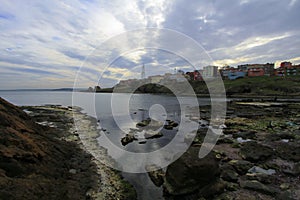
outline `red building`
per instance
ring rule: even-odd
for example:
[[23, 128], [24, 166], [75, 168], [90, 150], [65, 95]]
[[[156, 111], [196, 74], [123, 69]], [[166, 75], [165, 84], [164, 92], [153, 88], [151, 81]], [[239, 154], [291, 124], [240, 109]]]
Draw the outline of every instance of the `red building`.
[[300, 65], [292, 65], [292, 63], [290, 62], [286, 62], [286, 61], [281, 63], [279, 68], [276, 69], [275, 74], [277, 76], [296, 76], [300, 75]]
[[248, 76], [251, 77], [264, 76], [265, 72], [263, 68], [257, 67], [257, 68], [255, 67], [251, 68], [253, 67], [249, 68], [248, 69]]
[[291, 68], [292, 67], [292, 63], [290, 62], [284, 61], [286, 62], [281, 62], [280, 67], [285, 68]]
[[187, 74], [190, 78], [190, 80], [201, 81], [203, 81], [203, 77], [202, 76], [203, 70], [196, 70], [192, 72], [186, 72], [186, 76]]

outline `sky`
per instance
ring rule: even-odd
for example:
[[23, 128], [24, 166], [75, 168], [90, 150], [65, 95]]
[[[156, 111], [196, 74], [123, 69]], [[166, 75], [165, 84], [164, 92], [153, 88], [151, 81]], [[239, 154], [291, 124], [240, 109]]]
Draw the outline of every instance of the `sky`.
[[[72, 87], [77, 82], [76, 86], [81, 87], [94, 86], [97, 82], [103, 87], [110, 87], [117, 83], [120, 79], [139, 78], [143, 63], [145, 66], [146, 76], [174, 72], [174, 68], [186, 71], [202, 68], [205, 63], [199, 62], [196, 66], [182, 55], [202, 53], [210, 60], [210, 64], [221, 66], [225, 65], [236, 66], [240, 64], [273, 62], [277, 64], [283, 61], [289, 61], [295, 64], [300, 64], [300, 0], [208, 0], [79, 0], [1, 0], [0, 17], [0, 89], [35, 88], [53, 88]], [[179, 53], [162, 49], [145, 48], [154, 43], [158, 45], [167, 41], [171, 48], [181, 48]], [[182, 45], [182, 40], [173, 38], [172, 43], [166, 33], [163, 38], [164, 30], [186, 37], [188, 42]], [[194, 52], [188, 41], [193, 41], [201, 46], [204, 52]], [[146, 28], [160, 30], [146, 36], [142, 30]], [[133, 37], [132, 31], [136, 33], [142, 33], [137, 37]], [[203, 59], [199, 56], [199, 61]]]

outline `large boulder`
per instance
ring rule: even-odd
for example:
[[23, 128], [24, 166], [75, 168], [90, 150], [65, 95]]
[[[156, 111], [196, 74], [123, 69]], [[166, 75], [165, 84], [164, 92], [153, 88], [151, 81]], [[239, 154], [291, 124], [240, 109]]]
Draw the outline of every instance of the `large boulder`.
[[230, 165], [235, 169], [238, 174], [242, 175], [246, 174], [251, 167], [253, 167], [253, 164], [251, 162], [243, 160], [232, 160], [229, 162], [229, 166]]
[[173, 195], [182, 195], [191, 193], [195, 193], [200, 191], [206, 193], [200, 189], [202, 189], [211, 184], [214, 184], [216, 180], [219, 176], [219, 166], [218, 162], [215, 157], [215, 154], [211, 152], [204, 158], [200, 159], [198, 156], [199, 148], [191, 147], [188, 151], [183, 154], [177, 161], [168, 166], [166, 173], [165, 181], [164, 186], [166, 193]]
[[274, 155], [274, 153], [273, 149], [267, 146], [260, 144], [256, 143], [258, 142], [250, 141], [252, 142], [247, 142], [241, 147], [240, 152], [241, 155], [243, 159], [253, 162], [265, 161], [266, 160], [270, 158]]

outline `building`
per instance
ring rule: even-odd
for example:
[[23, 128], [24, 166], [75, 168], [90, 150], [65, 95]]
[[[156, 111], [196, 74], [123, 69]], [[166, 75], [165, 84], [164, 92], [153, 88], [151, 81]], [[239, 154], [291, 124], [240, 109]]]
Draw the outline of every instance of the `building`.
[[195, 70], [193, 73], [194, 79], [192, 80], [199, 81], [203, 81], [203, 76], [202, 78], [203, 70]]
[[203, 70], [195, 70], [192, 72], [186, 72], [186, 74], [185, 74], [188, 80], [201, 81], [203, 81], [203, 77], [202, 76]]
[[150, 83], [155, 83], [156, 84], [162, 82], [160, 81], [164, 79], [164, 76], [160, 75], [154, 75], [156, 76], [151, 76], [147, 78], [150, 80]]
[[261, 67], [251, 66], [253, 67], [249, 67], [248, 70], [248, 77], [253, 77], [264, 76], [265, 74], [265, 72], [263, 68]]
[[235, 80], [239, 78], [244, 78], [246, 76], [246, 72], [242, 71], [228, 71], [228, 74], [227, 75], [229, 80]]
[[[251, 77], [256, 76], [273, 76], [274, 74], [274, 63], [268, 63], [264, 64], [249, 64], [239, 65], [237, 70], [245, 72]], [[249, 74], [250, 71], [250, 76]]]
[[274, 76], [274, 63], [267, 63], [263, 65], [264, 73], [265, 76]]
[[285, 76], [285, 69], [281, 67], [280, 67], [276, 69], [275, 72], [275, 76], [280, 76], [281, 77]]
[[279, 68], [276, 69], [275, 74], [277, 76], [296, 76], [300, 75], [300, 67], [299, 63], [298, 65], [292, 65], [292, 63], [290, 62], [286, 62], [286, 61], [281, 63]]
[[218, 67], [216, 66], [205, 66], [203, 69], [203, 77], [208, 78], [217, 77], [218, 73]]
[[292, 67], [292, 63], [291, 62], [283, 61], [285, 62], [281, 62], [280, 67], [285, 68], [291, 68]]
[[246, 64], [242, 65], [238, 65], [237, 67], [239, 71], [242, 71], [247, 72], [248, 70], [249, 64]]
[[237, 71], [237, 68], [227, 66], [222, 68], [219, 70], [219, 71], [222, 78], [223, 79], [229, 79], [228, 74], [230, 73], [228, 72], [233, 72]]

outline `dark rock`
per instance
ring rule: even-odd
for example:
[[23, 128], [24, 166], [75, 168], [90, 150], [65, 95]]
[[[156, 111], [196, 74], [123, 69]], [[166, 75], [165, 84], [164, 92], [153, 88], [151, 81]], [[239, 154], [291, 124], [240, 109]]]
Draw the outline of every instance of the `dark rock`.
[[171, 125], [164, 125], [164, 128], [168, 130], [173, 130], [173, 126]]
[[134, 140], [138, 140], [133, 136], [135, 135], [127, 134], [126, 133], [125, 138], [124, 136], [121, 140], [122, 145], [125, 146], [130, 143], [134, 141]]
[[226, 190], [231, 191], [236, 191], [240, 189], [239, 184], [238, 183], [226, 182]]
[[241, 147], [240, 152], [240, 153], [243, 158], [243, 159], [254, 162], [263, 161], [264, 161], [271, 158], [272, 157], [274, 153], [273, 149], [267, 146], [260, 144], [256, 143], [258, 142], [250, 141], [252, 142], [247, 142]]
[[218, 162], [215, 158], [215, 156], [212, 152], [202, 159], [199, 159], [198, 155], [199, 149], [195, 147], [191, 147], [188, 151], [183, 154], [178, 160], [169, 165], [166, 172], [166, 176], [164, 186], [166, 192], [172, 195], [181, 195], [195, 192], [204, 187], [208, 185], [213, 183], [219, 175], [219, 167]]
[[232, 160], [228, 163], [237, 171], [238, 174], [243, 175], [247, 173], [250, 168], [254, 166], [255, 165], [251, 163], [251, 162], [243, 160]]
[[277, 135], [281, 138], [279, 139], [295, 139], [295, 135], [290, 133], [281, 133]]
[[[35, 117], [33, 118], [28, 115], [19, 108], [11, 104], [0, 98], [0, 199], [85, 199], [85, 194], [88, 188], [92, 188], [97, 187], [97, 169], [90, 158], [85, 158], [86, 152], [81, 149], [76, 143], [63, 140], [73, 134], [73, 130], [68, 130], [70, 126], [65, 123], [70, 121], [65, 113], [66, 109], [60, 109], [56, 112], [56, 106], [49, 109], [30, 109]], [[56, 122], [61, 125], [62, 129], [49, 128], [48, 126], [41, 126], [36, 123], [38, 119], [42, 120], [47, 113], [51, 116], [52, 122]], [[84, 164], [88, 166], [84, 172], [79, 171], [71, 175], [68, 170], [76, 167], [80, 168], [84, 168]], [[72, 155], [76, 155], [78, 162], [71, 159]], [[79, 162], [79, 166], [74, 166]]]
[[198, 195], [199, 197], [203, 197], [207, 199], [207, 198], [211, 198], [216, 195], [223, 193], [226, 187], [226, 183], [223, 181], [218, 180], [204, 187], [199, 190]]
[[169, 121], [168, 124], [169, 125], [173, 127], [177, 127], [178, 125], [178, 123], [174, 121]]
[[164, 128], [168, 130], [174, 130], [172, 129], [178, 126], [178, 123], [174, 121], [170, 120], [166, 120], [167, 124], [164, 125]]
[[144, 127], [150, 124], [151, 120], [150, 118], [149, 118], [145, 120], [141, 120], [143, 121], [137, 123], [136, 126], [137, 127]]
[[158, 187], [162, 186], [164, 182], [164, 178], [165, 174], [162, 169], [157, 169], [157, 167], [155, 166], [147, 166], [146, 169], [148, 172], [148, 174], [151, 180], [154, 184], [155, 185]]
[[300, 159], [300, 146], [299, 144], [285, 143], [278, 143], [276, 146], [276, 151], [277, 155], [283, 159], [293, 161], [299, 161]]
[[246, 177], [249, 180], [256, 180], [262, 183], [267, 184], [275, 183], [276, 181], [276, 177], [274, 176], [272, 176], [264, 174], [252, 174], [248, 173]]
[[300, 162], [296, 163], [295, 163], [293, 167], [294, 174], [296, 175], [300, 175]]
[[163, 136], [164, 135], [160, 132], [152, 131], [146, 131], [145, 135], [144, 133], [145, 139], [150, 139], [159, 138]]
[[294, 163], [294, 165], [289, 168], [286, 168], [282, 169], [282, 172], [289, 175], [296, 176], [300, 175], [300, 162], [296, 163]]
[[0, 169], [4, 170], [5, 171], [5, 175], [9, 177], [19, 177], [23, 175], [25, 173], [26, 169], [27, 168], [22, 167], [22, 165], [20, 163], [13, 159], [8, 159], [5, 161], [0, 161]]
[[244, 139], [255, 139], [256, 137], [256, 131], [248, 131], [246, 132], [240, 132], [234, 133], [232, 134], [233, 138], [238, 138], [240, 137]]
[[265, 185], [255, 180], [251, 181], [242, 181], [240, 184], [242, 188], [253, 190], [259, 192], [270, 195], [276, 195], [274, 194], [279, 193], [277, 192], [279, 191], [274, 188], [270, 186]]
[[233, 139], [226, 137], [222, 138], [220, 138], [217, 142], [217, 144], [230, 144], [234, 143]]
[[238, 174], [233, 170], [227, 169], [229, 170], [226, 170], [222, 171], [221, 176], [222, 179], [226, 181], [233, 182], [237, 182], [238, 180]]
[[298, 196], [293, 192], [289, 190], [287, 191], [285, 191], [276, 196], [276, 199], [281, 200], [298, 200], [299, 198], [299, 196]]

